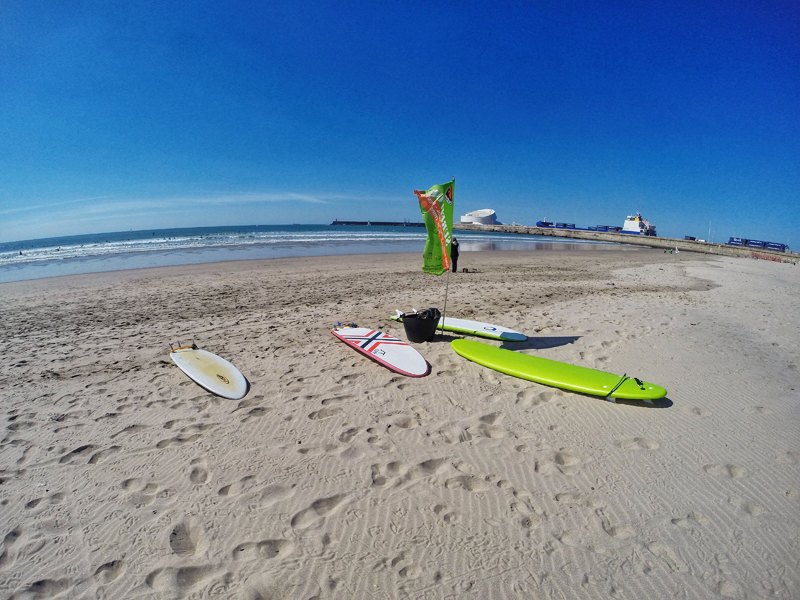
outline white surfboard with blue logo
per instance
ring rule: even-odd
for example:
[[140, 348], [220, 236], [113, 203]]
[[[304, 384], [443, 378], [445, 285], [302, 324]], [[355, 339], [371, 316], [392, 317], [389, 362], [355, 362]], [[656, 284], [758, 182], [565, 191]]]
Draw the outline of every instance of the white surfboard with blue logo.
[[[527, 340], [527, 336], [512, 329], [488, 323], [448, 317], [441, 318], [437, 329], [447, 331], [505, 341], [521, 342]], [[401, 312], [397, 311], [398, 313], [390, 318], [396, 321], [402, 322]]]
[[422, 377], [428, 374], [430, 370], [430, 366], [420, 353], [406, 342], [379, 331], [370, 329], [351, 326], [338, 326], [331, 331], [333, 335], [363, 354], [394, 371], [410, 377]]

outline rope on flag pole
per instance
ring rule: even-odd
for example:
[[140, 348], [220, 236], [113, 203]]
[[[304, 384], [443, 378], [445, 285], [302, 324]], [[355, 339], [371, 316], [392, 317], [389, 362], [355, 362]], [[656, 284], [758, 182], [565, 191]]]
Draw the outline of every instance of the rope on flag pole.
[[449, 284], [450, 270], [448, 270], [446, 278], [446, 288], [444, 302], [444, 306], [442, 316], [441, 326], [440, 327], [441, 331], [440, 335], [443, 336], [444, 334], [444, 328], [446, 316], [447, 300]]

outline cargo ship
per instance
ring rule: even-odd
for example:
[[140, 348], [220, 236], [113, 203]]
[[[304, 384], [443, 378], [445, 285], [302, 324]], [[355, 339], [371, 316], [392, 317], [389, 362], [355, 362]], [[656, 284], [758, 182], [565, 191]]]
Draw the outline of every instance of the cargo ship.
[[574, 223], [555, 223], [544, 220], [536, 222], [537, 227], [568, 229], [582, 231], [591, 231], [632, 234], [637, 235], [656, 236], [656, 227], [641, 217], [640, 212], [633, 216], [628, 216], [622, 227], [606, 225], [598, 225], [594, 227], [582, 228], [576, 227]]

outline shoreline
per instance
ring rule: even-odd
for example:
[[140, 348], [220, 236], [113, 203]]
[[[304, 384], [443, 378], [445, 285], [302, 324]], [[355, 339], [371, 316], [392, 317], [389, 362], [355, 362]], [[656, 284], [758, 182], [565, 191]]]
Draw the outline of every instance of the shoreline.
[[[185, 250], [158, 251], [75, 258], [27, 263], [19, 266], [0, 267], [0, 285], [13, 282], [121, 271], [245, 261], [274, 260], [295, 258], [299, 259], [331, 256], [335, 257], [398, 254], [421, 255], [419, 242], [398, 244], [374, 244], [370, 253], [363, 244], [337, 247], [326, 247], [327, 252], [320, 254], [319, 247], [299, 245], [275, 256], [261, 256], [274, 252], [274, 248], [260, 247], [225, 247]], [[464, 242], [463, 252], [499, 251], [540, 252], [578, 250], [585, 252], [594, 249], [607, 249], [627, 251], [642, 249], [603, 243], [594, 243], [506, 242], [471, 242]]]
[[[474, 597], [792, 597], [800, 587], [800, 438], [799, 389], [800, 272], [790, 265], [651, 250], [462, 253], [458, 265], [471, 271], [437, 277], [421, 273], [421, 253], [269, 259], [87, 274], [0, 284], [4, 333], [1, 339], [4, 432], [0, 442], [0, 521], [7, 524], [0, 550], [0, 591], [4, 597], [31, 597], [42, 591], [66, 597], [410, 598]], [[667, 387], [669, 403], [611, 403], [505, 376], [462, 359], [450, 349], [451, 333], [415, 345], [433, 368], [427, 378], [403, 378], [358, 354], [329, 334], [336, 321], [354, 321], [404, 339], [403, 326], [388, 319], [395, 311], [441, 306], [448, 286], [448, 316], [494, 322], [527, 334], [529, 341], [502, 347], [615, 373], [633, 375]], [[250, 381], [250, 393], [239, 402], [217, 398], [192, 383], [169, 359], [169, 342], [189, 339], [234, 363]]]

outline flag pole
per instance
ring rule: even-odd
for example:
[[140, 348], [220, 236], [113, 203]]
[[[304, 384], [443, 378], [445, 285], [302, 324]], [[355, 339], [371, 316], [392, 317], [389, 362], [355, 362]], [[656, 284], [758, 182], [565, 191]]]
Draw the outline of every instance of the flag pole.
[[[443, 315], [442, 313], [441, 331], [440, 336], [444, 336], [444, 329], [446, 317], [447, 298], [448, 294], [450, 273], [452, 271], [452, 267], [447, 271], [446, 282], [446, 289], [445, 293]], [[455, 176], [452, 177], [453, 185], [453, 190], [454, 188]], [[454, 193], [453, 195], [453, 205], [454, 203]], [[451, 233], [452, 231], [452, 225], [451, 227]]]
[[446, 316], [447, 299], [449, 284], [450, 270], [448, 270], [446, 278], [446, 289], [444, 303], [444, 308], [442, 318], [441, 327], [441, 331], [440, 335], [443, 336], [444, 334], [444, 328]]

